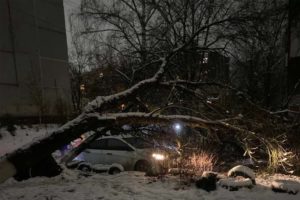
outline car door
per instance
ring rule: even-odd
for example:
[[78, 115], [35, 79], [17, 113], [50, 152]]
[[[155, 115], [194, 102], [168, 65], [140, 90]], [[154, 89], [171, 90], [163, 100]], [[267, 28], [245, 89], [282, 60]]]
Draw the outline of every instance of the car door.
[[107, 143], [108, 139], [98, 139], [100, 140], [96, 140], [90, 143], [87, 149], [83, 151], [83, 157], [84, 161], [88, 162], [92, 164], [106, 164], [106, 153]]
[[116, 138], [109, 138], [107, 142], [107, 150], [105, 151], [106, 155], [106, 163], [109, 164], [117, 163], [122, 165], [125, 169], [130, 167], [133, 163], [135, 159], [135, 152], [133, 148], [132, 148], [127, 144], [121, 140]]

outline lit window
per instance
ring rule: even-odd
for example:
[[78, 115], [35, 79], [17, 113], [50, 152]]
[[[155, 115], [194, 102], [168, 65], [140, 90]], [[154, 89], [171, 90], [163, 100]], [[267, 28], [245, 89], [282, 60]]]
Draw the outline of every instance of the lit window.
[[125, 108], [125, 104], [121, 104], [121, 110], [124, 110]]
[[83, 84], [80, 85], [80, 90], [83, 91], [85, 91], [85, 85]]
[[204, 54], [202, 63], [208, 63], [208, 52], [205, 52]]

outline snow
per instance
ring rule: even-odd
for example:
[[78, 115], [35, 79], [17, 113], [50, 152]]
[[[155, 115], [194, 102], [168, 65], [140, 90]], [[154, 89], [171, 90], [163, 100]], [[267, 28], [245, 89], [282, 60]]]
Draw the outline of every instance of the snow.
[[[166, 65], [167, 67], [168, 62], [166, 58], [160, 58], [158, 61], [161, 62], [160, 67], [156, 73], [150, 78], [141, 81], [137, 83], [131, 87], [121, 92], [117, 93], [113, 95], [105, 96], [100, 96], [96, 97], [93, 101], [89, 102], [87, 106], [84, 109], [85, 113], [88, 113], [93, 112], [97, 109], [101, 108], [104, 104], [109, 104], [112, 102], [116, 101], [120, 101], [123, 99], [128, 97], [144, 87], [145, 85], [152, 84], [156, 82], [161, 78], [165, 71]], [[158, 62], [157, 61], [153, 61], [156, 62]]]
[[279, 189], [287, 192], [298, 193], [300, 189], [300, 184], [289, 180], [274, 180], [271, 185], [272, 185], [272, 188]]
[[[129, 199], [146, 200], [154, 199], [159, 200], [167, 199], [176, 200], [182, 199], [189, 200], [201, 199], [210, 200], [215, 200], [219, 199], [226, 200], [236, 199], [243, 200], [251, 200], [255, 199], [264, 200], [300, 200], [300, 194], [276, 193], [272, 191], [272, 184], [276, 180], [286, 180], [293, 184], [287, 186], [289, 190], [296, 190], [300, 188], [300, 177], [277, 174], [274, 175], [256, 176], [256, 184], [251, 189], [247, 188], [242, 188], [237, 191], [230, 191], [218, 185], [216, 191], [208, 192], [197, 188], [194, 184], [188, 185], [178, 176], [169, 175], [158, 178], [145, 176], [143, 172], [135, 172], [127, 171], [114, 175], [110, 175], [106, 173], [99, 174], [93, 173], [87, 175], [77, 170], [64, 169], [62, 174], [54, 178], [37, 177], [24, 181], [18, 182], [11, 178], [0, 185], [0, 200], [100, 200], [110, 199], [117, 200], [125, 200]], [[21, 146], [31, 142], [34, 138], [41, 137], [50, 132], [59, 126], [53, 125], [45, 127], [35, 126], [31, 128], [27, 127], [23, 129], [17, 126], [16, 137], [11, 136], [5, 129], [0, 129], [1, 133], [3, 137], [0, 141], [0, 151], [2, 155], [20, 147]]]
[[[232, 199], [247, 200], [259, 199], [262, 200], [299, 200], [300, 194], [292, 195], [284, 193], [275, 193], [270, 188], [273, 177], [269, 177], [269, 180], [265, 180], [262, 176], [257, 179], [258, 184], [251, 189], [243, 188], [237, 191], [230, 191], [219, 186], [216, 191], [208, 192], [196, 188], [193, 184], [189, 186], [182, 184], [178, 176], [168, 176], [160, 178], [147, 177], [141, 172], [122, 172], [116, 175], [100, 174], [96, 174], [86, 177], [82, 175], [77, 171], [65, 170], [61, 175], [51, 178], [43, 178], [39, 177], [20, 182], [17, 182], [11, 179], [0, 185], [0, 200], [40, 200], [44, 199], [59, 200], [95, 200], [104, 199], [125, 200], [129, 199], [146, 200], [150, 199], [163, 200], [168, 199], [177, 200], [191, 200], [200, 199], [215, 200], [219, 199], [226, 200]], [[292, 177], [296, 181], [300, 181], [299, 177]], [[286, 177], [281, 175], [281, 180]]]
[[226, 179], [221, 179], [218, 184], [222, 186], [233, 187], [248, 187], [252, 186], [252, 180], [249, 178], [243, 179], [241, 180], [233, 178], [224, 178]]
[[54, 124], [48, 124], [46, 125], [34, 125], [30, 127], [24, 126], [25, 127], [16, 126], [15, 136], [13, 136], [5, 129], [7, 128], [0, 128], [0, 133], [2, 137], [1, 139], [0, 137], [0, 156], [2, 156], [13, 151], [14, 150], [20, 148], [25, 145], [29, 144], [37, 140], [50, 133], [58, 128], [58, 125]]
[[255, 180], [255, 175], [253, 171], [253, 170], [248, 167], [241, 165], [237, 165], [239, 166], [236, 166], [230, 170], [229, 169], [228, 175], [229, 177], [234, 175], [235, 173], [240, 172], [246, 175], [253, 180]]

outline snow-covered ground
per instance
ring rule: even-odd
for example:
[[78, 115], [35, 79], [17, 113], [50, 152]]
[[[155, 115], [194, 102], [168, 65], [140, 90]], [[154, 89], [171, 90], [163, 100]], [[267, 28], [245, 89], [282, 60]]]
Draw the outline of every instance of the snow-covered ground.
[[[252, 189], [244, 188], [237, 191], [230, 191], [220, 186], [217, 187], [217, 190], [209, 193], [203, 190], [196, 188], [194, 184], [189, 185], [185, 185], [178, 176], [167, 176], [160, 178], [146, 177], [144, 173], [136, 172], [123, 172], [117, 175], [99, 174], [93, 174], [87, 177], [82, 175], [80, 171], [65, 169], [61, 175], [51, 178], [38, 177], [20, 182], [10, 179], [0, 185], [0, 200], [100, 200], [104, 199], [119, 200], [135, 199], [139, 200], [156, 199], [173, 200], [180, 199], [193, 200], [200, 199], [211, 200], [218, 199], [227, 200], [231, 199], [248, 200], [300, 200], [300, 193], [295, 195], [284, 193], [276, 193], [271, 190], [272, 181], [279, 179], [289, 180], [293, 182], [293, 186], [300, 189], [300, 177], [282, 175], [278, 174], [271, 176], [260, 176], [256, 178], [256, 184]], [[0, 156], [13, 150], [23, 145], [32, 141], [32, 139], [45, 135], [55, 129], [56, 125], [49, 125], [46, 127], [33, 126], [32, 128], [21, 129], [19, 126], [16, 132], [16, 137], [12, 136], [2, 128], [0, 131], [3, 137], [0, 140]]]
[[235, 199], [244, 200], [300, 200], [300, 194], [294, 195], [283, 193], [276, 193], [272, 191], [270, 187], [272, 180], [277, 178], [284, 179], [291, 179], [300, 182], [299, 178], [295, 177], [279, 175], [257, 178], [257, 185], [251, 189], [245, 188], [236, 191], [229, 191], [221, 187], [217, 187], [217, 190], [209, 193], [201, 189], [197, 189], [194, 185], [186, 186], [181, 183], [178, 176], [167, 176], [161, 179], [146, 177], [142, 172], [123, 172], [117, 175], [97, 174], [87, 177], [82, 176], [78, 171], [65, 170], [62, 175], [52, 178], [34, 178], [21, 182], [17, 182], [11, 179], [0, 185], [0, 200], [102, 200], [130, 200], [134, 199], [139, 200], [169, 200], [180, 200], [184, 199], [189, 200], [201, 199], [212, 200], [218, 199], [225, 200]]

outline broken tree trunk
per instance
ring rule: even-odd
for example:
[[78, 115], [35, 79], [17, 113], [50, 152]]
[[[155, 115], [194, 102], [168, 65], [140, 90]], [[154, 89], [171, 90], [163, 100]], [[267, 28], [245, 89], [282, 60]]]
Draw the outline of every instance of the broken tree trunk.
[[95, 129], [100, 126], [106, 126], [110, 120], [106, 119], [102, 121], [96, 117], [90, 116], [81, 115], [76, 118], [60, 128], [56, 131], [51, 134], [40, 139], [24, 147], [4, 156], [0, 161], [0, 183], [11, 177], [17, 175], [19, 171], [22, 173], [30, 169], [34, 166], [38, 165], [47, 157], [51, 155], [51, 153], [60, 148], [64, 145], [77, 138], [82, 134], [90, 130]]

